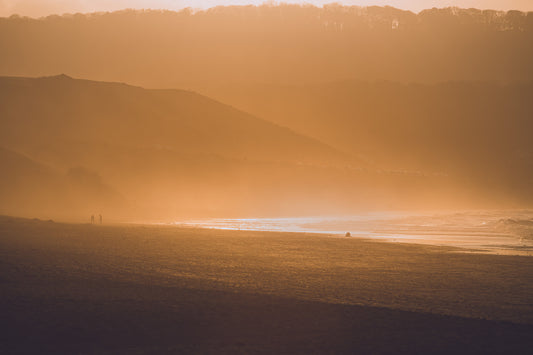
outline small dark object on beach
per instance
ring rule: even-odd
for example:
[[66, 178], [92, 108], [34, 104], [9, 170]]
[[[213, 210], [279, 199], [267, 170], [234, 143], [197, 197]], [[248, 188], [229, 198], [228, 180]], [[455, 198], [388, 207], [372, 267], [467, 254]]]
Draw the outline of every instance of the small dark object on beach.
[[345, 237], [351, 237], [351, 233], [349, 232], [348, 231], [345, 235]]

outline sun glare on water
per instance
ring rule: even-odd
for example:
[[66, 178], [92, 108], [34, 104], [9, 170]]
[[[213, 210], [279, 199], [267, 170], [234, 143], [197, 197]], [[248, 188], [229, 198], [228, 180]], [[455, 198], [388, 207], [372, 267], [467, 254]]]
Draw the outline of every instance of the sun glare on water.
[[[403, 213], [371, 213], [357, 216], [343, 217], [308, 217], [286, 218], [218, 218], [176, 221], [172, 224], [182, 227], [230, 230], [311, 233], [321, 234], [336, 237], [344, 237], [347, 231], [351, 237], [393, 242], [455, 247], [466, 252], [514, 255], [533, 255], [533, 242], [522, 235], [532, 233], [528, 223], [531, 217], [531, 212], [523, 213], [516, 213], [509, 219], [509, 213], [487, 212], [466, 212], [452, 215], [442, 214], [415, 215]], [[516, 228], [514, 221], [526, 221], [525, 227]]]

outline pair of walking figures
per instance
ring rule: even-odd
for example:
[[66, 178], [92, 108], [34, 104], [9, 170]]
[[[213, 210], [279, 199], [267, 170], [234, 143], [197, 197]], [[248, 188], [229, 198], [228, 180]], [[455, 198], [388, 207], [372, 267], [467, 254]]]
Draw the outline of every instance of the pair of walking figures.
[[[91, 224], [95, 224], [95, 216], [93, 215], [91, 215]], [[99, 214], [99, 224], [102, 224], [102, 216], [103, 215]]]

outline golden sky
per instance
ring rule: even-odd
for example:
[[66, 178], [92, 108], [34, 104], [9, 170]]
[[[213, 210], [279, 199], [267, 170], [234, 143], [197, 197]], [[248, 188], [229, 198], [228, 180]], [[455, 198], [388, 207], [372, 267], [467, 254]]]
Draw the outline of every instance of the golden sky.
[[[35, 17], [57, 14], [82, 12], [111, 11], [127, 8], [145, 8], [178, 10], [185, 7], [204, 8], [219, 5], [261, 4], [265, 0], [0, 0], [0, 16], [9, 16], [13, 14]], [[516, 9], [524, 11], [533, 11], [533, 0], [336, 0], [309, 0], [305, 1], [299, 0], [285, 0], [284, 3], [309, 3], [317, 5], [333, 2], [354, 5], [366, 6], [371, 5], [388, 5], [417, 12], [425, 8], [454, 6], [504, 10]]]

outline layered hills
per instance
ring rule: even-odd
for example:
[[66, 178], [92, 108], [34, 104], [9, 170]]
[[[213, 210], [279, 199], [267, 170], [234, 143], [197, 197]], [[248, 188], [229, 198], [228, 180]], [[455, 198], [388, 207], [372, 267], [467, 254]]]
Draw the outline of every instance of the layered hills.
[[[0, 79], [0, 142], [5, 147], [33, 159], [35, 164], [44, 164], [60, 175], [109, 186], [128, 201], [130, 209], [124, 209], [122, 214], [158, 215], [165, 213], [218, 213], [223, 210], [231, 213], [244, 210], [268, 213], [281, 213], [295, 208], [295, 203], [308, 205], [304, 197], [320, 185], [334, 187], [337, 180], [333, 177], [341, 167], [360, 165], [357, 160], [320, 142], [192, 92], [177, 90], [149, 90], [118, 83], [107, 83], [73, 79], [64, 75], [34, 79], [6, 77]], [[28, 173], [34, 180], [35, 189], [51, 189], [38, 183], [41, 175]], [[15, 173], [7, 173], [8, 177], [17, 180]], [[101, 205], [109, 206], [108, 199], [104, 198]], [[323, 190], [312, 198], [324, 197]], [[91, 189], [86, 189], [86, 194], [93, 196]], [[6, 162], [5, 171], [10, 171], [10, 166]], [[261, 198], [266, 199], [264, 204], [258, 203]], [[5, 183], [7, 190], [14, 185]], [[26, 194], [22, 188], [21, 199]], [[339, 188], [333, 195], [341, 194]]]
[[[396, 91], [406, 92], [405, 86], [329, 88], [263, 89], [251, 88], [241, 91], [226, 87], [224, 99], [274, 123], [192, 92], [179, 90], [149, 90], [124, 84], [79, 80], [61, 75], [41, 78], [0, 77], [0, 142], [2, 146], [3, 188], [11, 196], [2, 200], [2, 210], [8, 213], [10, 209], [44, 216], [57, 215], [73, 218], [101, 212], [119, 219], [166, 219], [178, 216], [266, 216], [343, 214], [372, 209], [384, 209], [499, 205], [523, 206], [530, 202], [530, 165], [527, 135], [530, 124], [527, 105], [517, 106], [515, 101], [488, 107], [487, 114], [513, 108], [514, 113], [505, 123], [492, 114], [483, 125], [480, 116], [457, 115], [430, 88], [418, 87], [413, 91], [434, 99], [417, 106], [410, 90], [398, 97]], [[472, 165], [473, 169], [457, 169], [461, 164]], [[492, 156], [486, 154], [489, 147], [494, 149]], [[391, 97], [378, 99], [388, 92]]]

